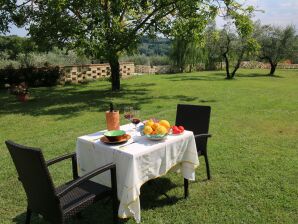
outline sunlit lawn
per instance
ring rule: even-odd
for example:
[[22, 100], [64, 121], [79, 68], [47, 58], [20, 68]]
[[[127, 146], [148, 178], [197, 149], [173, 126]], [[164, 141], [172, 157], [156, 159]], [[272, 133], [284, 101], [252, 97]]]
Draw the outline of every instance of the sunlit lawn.
[[[174, 122], [177, 103], [182, 103], [208, 105], [212, 105], [211, 131], [213, 135], [209, 142], [209, 156], [211, 165], [212, 181], [206, 181], [205, 164], [201, 158], [201, 165], [197, 170], [197, 180], [190, 185], [190, 199], [183, 200], [183, 179], [180, 174], [170, 173], [158, 181], [173, 199], [170, 200], [152, 190], [148, 185], [143, 188], [141, 199], [142, 223], [292, 223], [298, 223], [298, 70], [279, 70], [275, 78], [264, 76], [268, 71], [264, 70], [240, 70], [241, 75], [232, 81], [224, 80], [224, 72], [205, 72], [186, 74], [164, 75], [144, 75], [121, 81], [123, 90], [117, 93], [110, 93], [110, 83], [102, 80], [83, 85], [49, 88], [30, 89], [32, 98], [28, 103], [20, 103], [4, 91], [0, 93], [0, 204], [0, 223], [24, 223], [24, 214], [26, 207], [26, 197], [21, 185], [18, 181], [16, 171], [4, 143], [7, 138], [22, 144], [43, 148], [46, 160], [75, 150], [76, 137], [105, 128], [104, 112], [108, 107], [109, 102], [113, 101], [120, 109], [127, 105], [139, 107], [143, 119], [151, 117], [164, 118]], [[111, 203], [105, 205], [96, 205], [85, 211], [81, 220], [72, 222], [81, 223], [111, 223]], [[62, 163], [51, 168], [51, 172], [57, 185], [70, 178], [70, 163]], [[44, 223], [43, 219], [35, 216], [32, 223]], [[126, 223], [135, 223], [131, 218]]]

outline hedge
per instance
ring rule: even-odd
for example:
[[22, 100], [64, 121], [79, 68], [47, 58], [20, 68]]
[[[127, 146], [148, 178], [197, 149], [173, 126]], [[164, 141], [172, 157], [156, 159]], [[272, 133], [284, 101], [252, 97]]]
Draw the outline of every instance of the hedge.
[[61, 72], [59, 67], [47, 67], [39, 68], [31, 67], [15, 69], [11, 67], [6, 67], [5, 69], [1, 69], [0, 72], [0, 83], [1, 87], [4, 87], [6, 83], [7, 84], [17, 84], [22, 82], [26, 82], [29, 86], [29, 87], [33, 87], [52, 86], [56, 85], [58, 80], [61, 75]]

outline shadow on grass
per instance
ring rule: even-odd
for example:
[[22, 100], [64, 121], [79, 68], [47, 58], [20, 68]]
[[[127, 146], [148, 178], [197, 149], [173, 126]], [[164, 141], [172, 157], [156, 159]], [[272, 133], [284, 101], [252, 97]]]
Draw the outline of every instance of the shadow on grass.
[[250, 74], [240, 73], [236, 73], [236, 75], [234, 79], [229, 79], [231, 80], [226, 79], [226, 74], [223, 72], [213, 72], [215, 73], [211, 73], [208, 75], [200, 76], [200, 74], [199, 73], [193, 74], [178, 74], [166, 76], [164, 79], [165, 79], [176, 82], [181, 81], [228, 81], [237, 80], [237, 77], [242, 78], [242, 77], [255, 78], [259, 77], [278, 78], [285, 78], [282, 76], [277, 75], [271, 76], [267, 74], [249, 73]]
[[[212, 75], [208, 76], [191, 75], [187, 74], [176, 75], [170, 76], [170, 75], [163, 78], [165, 79], [176, 82], [183, 81], [225, 81], [225, 76], [221, 73], [216, 74], [212, 73]], [[216, 77], [213, 75], [217, 75], [222, 77]]]
[[87, 85], [59, 87], [45, 88], [31, 88], [31, 98], [28, 102], [22, 103], [16, 100], [14, 96], [9, 94], [5, 91], [0, 92], [0, 101], [3, 102], [0, 106], [0, 115], [13, 114], [17, 114], [37, 116], [46, 115], [59, 115], [58, 120], [68, 118], [75, 116], [84, 111], [88, 111], [101, 112], [106, 111], [109, 107], [109, 103], [115, 99], [120, 100], [124, 103], [116, 104], [116, 108], [122, 109], [126, 106], [130, 106], [139, 109], [145, 104], [153, 103], [154, 99], [173, 100], [188, 102], [196, 100], [198, 98], [182, 95], [161, 96], [154, 97], [150, 96], [150, 87], [156, 85], [155, 83], [140, 83], [136, 84], [122, 84], [123, 90], [116, 92], [111, 92], [108, 85], [96, 87]]
[[192, 97], [184, 95], [172, 95], [170, 96], [162, 95], [155, 97], [150, 96], [151, 88], [156, 83], [138, 83], [138, 87], [126, 84], [122, 84], [122, 90], [118, 92], [111, 92], [109, 85], [101, 85], [100, 82], [98, 86], [92, 85], [74, 85], [62, 87], [38, 88], [33, 88], [30, 90], [31, 98], [28, 102], [22, 103], [16, 100], [15, 96], [9, 94], [5, 91], [0, 91], [0, 99], [1, 103], [0, 108], [0, 115], [16, 114], [36, 116], [51, 115], [58, 115], [58, 120], [73, 117], [84, 111], [102, 112], [107, 110], [111, 101], [115, 99], [119, 100], [120, 98], [122, 103], [115, 105], [117, 109], [121, 110], [126, 106], [130, 106], [139, 109], [145, 104], [149, 104], [158, 99], [165, 100], [175, 100], [187, 102], [193, 101], [197, 99], [197, 97]]
[[[180, 198], [173, 196], [175, 197], [166, 198], [161, 192], [166, 192], [178, 186], [167, 178], [162, 178], [153, 179], [154, 184], [150, 184], [146, 183], [142, 186], [141, 191], [141, 195], [140, 199], [141, 203], [141, 210], [148, 210], [153, 209], [159, 207], [170, 206], [176, 203], [180, 200], [184, 199], [182, 194]], [[65, 223], [83, 224], [100, 223], [112, 224], [112, 207], [111, 200], [107, 203], [103, 200], [95, 204], [82, 211], [81, 218], [74, 218]], [[43, 218], [33, 214], [31, 220], [31, 224], [48, 224]], [[22, 213], [13, 218], [13, 223], [20, 224], [25, 223], [26, 213]], [[119, 223], [126, 223], [129, 219], [119, 219]]]
[[272, 76], [267, 74], [263, 74], [253, 73], [248, 74], [238, 73], [240, 74], [236, 74], [236, 76], [241, 77], [250, 77], [252, 78], [257, 77], [261, 77], [276, 78], [284, 78], [284, 77], [277, 75]]
[[156, 207], [160, 207], [169, 206], [176, 203], [180, 200], [184, 198], [182, 194], [180, 198], [173, 196], [168, 198], [162, 193], [166, 193], [172, 189], [177, 187], [178, 185], [174, 183], [169, 179], [165, 177], [161, 177], [148, 182], [142, 186], [141, 191], [141, 209], [148, 210], [148, 209], [152, 209]]

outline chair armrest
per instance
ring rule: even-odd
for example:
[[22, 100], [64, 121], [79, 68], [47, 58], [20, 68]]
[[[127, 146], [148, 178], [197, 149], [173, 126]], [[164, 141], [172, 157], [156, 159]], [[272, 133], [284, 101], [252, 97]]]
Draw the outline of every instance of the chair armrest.
[[[76, 179], [74, 182], [67, 186], [67, 187], [57, 194], [57, 198], [58, 196], [59, 198], [63, 196], [68, 192], [82, 183], [88, 180], [97, 175], [102, 173], [108, 170], [112, 170], [115, 171], [116, 167], [116, 165], [112, 163], [110, 163], [106, 165], [98, 168]], [[114, 172], [113, 172], [114, 174], [116, 173]]]
[[77, 179], [78, 177], [77, 163], [76, 158], [76, 153], [70, 153], [72, 154], [67, 154], [50, 160], [46, 161], [46, 165], [49, 166], [56, 163], [60, 162], [64, 160], [69, 159], [71, 158], [72, 160], [72, 165], [73, 179]]
[[193, 136], [197, 139], [202, 138], [208, 137], [206, 138], [212, 137], [212, 135], [207, 133], [205, 134], [198, 134]]
[[46, 165], [49, 166], [58, 162], [62, 161], [66, 159], [73, 158], [74, 156], [74, 158], [76, 157], [76, 153], [70, 153], [72, 154], [67, 154], [53, 159], [46, 161]]

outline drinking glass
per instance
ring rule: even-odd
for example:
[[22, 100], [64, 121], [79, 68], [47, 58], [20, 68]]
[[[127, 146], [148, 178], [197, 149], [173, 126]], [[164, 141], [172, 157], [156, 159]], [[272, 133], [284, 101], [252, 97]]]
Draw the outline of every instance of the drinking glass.
[[133, 116], [133, 108], [128, 106], [129, 107], [125, 107], [124, 110], [124, 118], [130, 122]]
[[133, 110], [133, 114], [132, 112], [133, 117], [131, 118], [131, 122], [133, 123], [135, 127], [134, 129], [135, 131], [137, 130], [137, 126], [140, 122], [141, 121], [140, 118], [140, 110]]

